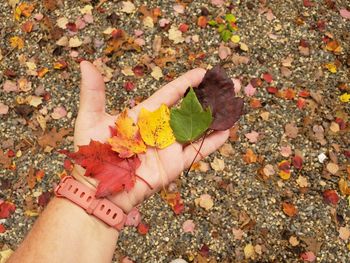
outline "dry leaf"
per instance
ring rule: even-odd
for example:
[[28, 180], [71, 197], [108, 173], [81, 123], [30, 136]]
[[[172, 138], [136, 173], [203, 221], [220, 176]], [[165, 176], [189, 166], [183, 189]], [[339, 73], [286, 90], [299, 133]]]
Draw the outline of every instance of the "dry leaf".
[[204, 194], [202, 195], [198, 198], [195, 199], [195, 204], [198, 205], [206, 210], [210, 210], [213, 207], [214, 203], [211, 196], [208, 194]]
[[282, 204], [283, 212], [290, 217], [292, 217], [296, 215], [297, 215], [298, 211], [296, 207], [292, 204], [291, 203], [283, 202]]
[[224, 160], [220, 159], [219, 160], [216, 156], [213, 161], [213, 162], [210, 163], [210, 164], [213, 170], [214, 169], [216, 171], [220, 171], [224, 170], [225, 166]]
[[339, 168], [339, 166], [335, 163], [329, 162], [331, 163], [328, 163], [326, 167], [329, 172], [334, 175], [338, 172]]
[[244, 254], [246, 259], [253, 259], [255, 257], [255, 253], [254, 246], [251, 244], [247, 244], [244, 248]]
[[257, 160], [257, 154], [256, 156], [252, 149], [248, 148], [244, 156], [243, 155], [243, 160], [248, 164], [255, 163]]
[[226, 157], [230, 157], [229, 156], [234, 154], [234, 150], [231, 144], [230, 143], [226, 143], [222, 145], [219, 149], [220, 154]]
[[58, 129], [54, 128], [47, 132], [43, 135], [38, 138], [38, 144], [42, 147], [44, 148], [48, 146], [55, 148], [62, 140], [62, 139], [73, 131], [73, 129], [69, 128], [68, 129], [64, 128], [63, 128], [58, 131], [56, 130]]
[[345, 241], [347, 241], [349, 239], [350, 235], [350, 230], [346, 227], [340, 227], [339, 230], [339, 238], [340, 238]]

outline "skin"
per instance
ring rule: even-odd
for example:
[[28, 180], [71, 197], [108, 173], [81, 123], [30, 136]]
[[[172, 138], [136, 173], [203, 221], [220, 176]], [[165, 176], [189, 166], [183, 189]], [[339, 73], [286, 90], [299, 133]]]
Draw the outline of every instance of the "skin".
[[[11, 263], [18, 262], [100, 262], [111, 262], [118, 237], [118, 231], [109, 227], [98, 219], [85, 213], [85, 211], [69, 201], [65, 199], [54, 197], [40, 216], [27, 236], [19, 247], [7, 262]], [[135, 173], [152, 185], [152, 190], [143, 180], [137, 179], [133, 189], [128, 192], [119, 193], [108, 198], [127, 213], [134, 207], [178, 177], [184, 169], [189, 167], [199, 148], [201, 141], [185, 146], [177, 142], [166, 148], [161, 150], [149, 147], [145, 153], [139, 155], [142, 164]], [[100, 72], [89, 62], [83, 61], [80, 66], [82, 75], [79, 110], [75, 125], [74, 146], [89, 144], [91, 139], [105, 142], [110, 136], [109, 126], [113, 126], [117, 117], [105, 112], [105, 86]], [[156, 110], [163, 103], [170, 107], [183, 97], [188, 86], [196, 87], [201, 81], [205, 73], [204, 69], [197, 68], [190, 71], [166, 85], [146, 100], [127, 112], [135, 122], [142, 107], [152, 111]], [[228, 131], [212, 132], [205, 140], [201, 150], [196, 159], [197, 161], [213, 152], [225, 142], [229, 135]], [[97, 183], [94, 179], [83, 176], [84, 170], [80, 167], [76, 167], [72, 175], [81, 182], [92, 188], [96, 187]]]

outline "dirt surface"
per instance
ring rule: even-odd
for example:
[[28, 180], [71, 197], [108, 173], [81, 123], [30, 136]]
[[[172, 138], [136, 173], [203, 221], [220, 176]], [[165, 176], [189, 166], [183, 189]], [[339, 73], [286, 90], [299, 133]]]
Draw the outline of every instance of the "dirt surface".
[[[350, 2], [346, 0], [261, 1], [136, 1], [131, 2], [103, 1], [70, 1], [50, 0], [25, 2], [12, 0], [1, 3], [0, 82], [0, 207], [0, 257], [10, 249], [15, 250], [52, 195], [52, 189], [65, 172], [64, 159], [56, 150], [66, 148], [72, 149], [72, 130], [77, 112], [79, 93], [79, 62], [86, 59], [95, 63], [104, 74], [107, 88], [107, 109], [115, 114], [125, 107], [131, 107], [168, 82], [195, 67], [209, 68], [220, 63], [234, 80], [237, 95], [245, 99], [245, 114], [231, 131], [230, 139], [220, 150], [195, 166], [188, 176], [182, 178], [168, 190], [180, 192], [185, 208], [178, 216], [158, 193], [141, 205], [142, 222], [150, 226], [148, 233], [143, 235], [134, 227], [128, 227], [122, 232], [117, 245], [114, 263], [127, 257], [135, 262], [168, 262], [179, 257], [192, 262], [350, 262], [350, 188], [350, 125], [349, 121], [350, 73]], [[231, 13], [237, 18], [228, 31], [229, 37], [226, 42], [218, 31], [229, 28], [224, 16]], [[190, 233], [183, 223], [191, 219], [195, 229]], [[15, 204], [15, 210], [6, 215], [5, 204]], [[219, 24], [210, 26], [206, 22], [212, 20]]]

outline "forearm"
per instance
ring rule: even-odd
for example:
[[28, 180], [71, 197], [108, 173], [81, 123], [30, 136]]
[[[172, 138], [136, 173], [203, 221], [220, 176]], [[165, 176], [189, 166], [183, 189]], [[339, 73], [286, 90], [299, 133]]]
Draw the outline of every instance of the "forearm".
[[42, 263], [40, 262], [51, 263], [58, 262], [63, 263], [76, 262], [99, 262], [111, 262], [118, 237], [118, 232], [98, 219], [89, 215], [81, 208], [65, 199], [55, 197], [43, 212], [21, 245], [7, 262], [8, 263], [23, 262], [21, 263], [31, 262]]

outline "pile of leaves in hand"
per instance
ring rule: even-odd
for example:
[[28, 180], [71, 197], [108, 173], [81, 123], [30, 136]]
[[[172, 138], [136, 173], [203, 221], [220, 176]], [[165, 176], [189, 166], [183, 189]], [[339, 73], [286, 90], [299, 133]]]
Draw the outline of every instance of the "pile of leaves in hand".
[[99, 181], [95, 197], [103, 197], [117, 193], [124, 190], [128, 191], [132, 189], [136, 180], [136, 169], [142, 164], [137, 155], [146, 152], [146, 145], [161, 149], [168, 147], [176, 141], [185, 144], [192, 143], [211, 130], [225, 130], [233, 126], [243, 112], [243, 99], [235, 97], [234, 86], [232, 81], [220, 66], [216, 66], [206, 73], [198, 88], [190, 88], [181, 103], [179, 108], [174, 107], [170, 110], [164, 103], [155, 111], [151, 112], [143, 108], [139, 114], [137, 124], [127, 115], [127, 110], [123, 111], [118, 117], [115, 123], [115, 127], [111, 128], [111, 136], [106, 143], [91, 140], [89, 145], [79, 146], [79, 150], [74, 153], [64, 150], [60, 151], [79, 165], [86, 169], [85, 176], [93, 177]]

